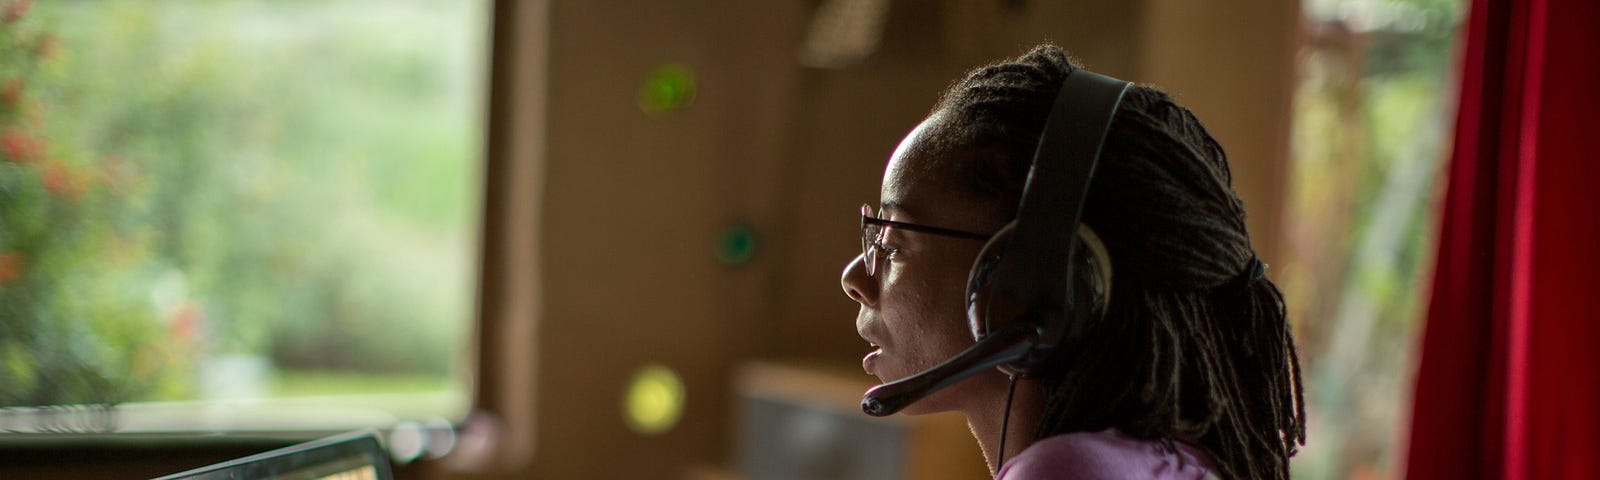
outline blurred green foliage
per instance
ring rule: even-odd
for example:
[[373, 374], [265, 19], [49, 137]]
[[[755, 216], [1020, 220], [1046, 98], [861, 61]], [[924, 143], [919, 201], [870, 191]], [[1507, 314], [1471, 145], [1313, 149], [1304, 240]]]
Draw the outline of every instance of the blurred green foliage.
[[1455, 92], [1457, 48], [1467, 4], [1460, 0], [1304, 0], [1307, 47], [1302, 50], [1302, 76], [1295, 100], [1288, 258], [1278, 276], [1284, 289], [1304, 361], [1310, 422], [1308, 444], [1294, 462], [1296, 478], [1388, 478], [1399, 476], [1398, 448], [1409, 409], [1416, 334], [1420, 332], [1433, 251], [1442, 165], [1448, 156]]
[[[22, 5], [16, 18], [0, 13], [0, 141], [0, 406], [191, 399], [207, 396], [197, 374], [219, 356], [265, 357], [274, 370], [347, 372], [442, 379], [403, 385], [458, 385], [473, 313], [482, 92], [485, 60], [486, 2], [456, 0], [291, 2], [261, 0], [40, 2], [0, 1], [0, 11]], [[290, 386], [279, 391], [316, 392]]]

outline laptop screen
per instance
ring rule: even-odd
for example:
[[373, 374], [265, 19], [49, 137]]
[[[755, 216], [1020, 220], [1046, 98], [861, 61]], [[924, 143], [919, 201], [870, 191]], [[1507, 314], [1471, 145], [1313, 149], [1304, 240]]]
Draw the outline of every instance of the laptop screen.
[[373, 431], [359, 431], [326, 438], [162, 477], [155, 480], [391, 480], [392, 476], [387, 455]]

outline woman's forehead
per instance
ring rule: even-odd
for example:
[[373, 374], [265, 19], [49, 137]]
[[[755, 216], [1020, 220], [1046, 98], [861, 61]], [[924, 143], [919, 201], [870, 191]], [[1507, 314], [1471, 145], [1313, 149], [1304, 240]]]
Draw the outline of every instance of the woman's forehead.
[[924, 214], [929, 210], [936, 208], [949, 193], [948, 176], [934, 170], [939, 162], [934, 162], [928, 145], [932, 130], [933, 119], [929, 118], [920, 123], [903, 138], [889, 159], [885, 169], [880, 196], [880, 206], [887, 212], [909, 215]]
[[880, 195], [880, 206], [885, 212], [912, 218], [926, 218], [934, 212], [946, 211], [962, 202], [957, 201], [960, 191], [947, 175], [941, 175], [923, 167], [932, 162], [923, 157], [913, 156], [891, 161], [884, 177]]
[[931, 127], [937, 119], [931, 117], [922, 122], [905, 137], [890, 158], [886, 168], [880, 193], [880, 205], [886, 215], [892, 215], [897, 219], [935, 222], [952, 227], [980, 228], [992, 224], [990, 202], [981, 200], [962, 183], [957, 173], [953, 159], [941, 159], [937, 155], [954, 155], [930, 147], [931, 136], [937, 134], [937, 129]]

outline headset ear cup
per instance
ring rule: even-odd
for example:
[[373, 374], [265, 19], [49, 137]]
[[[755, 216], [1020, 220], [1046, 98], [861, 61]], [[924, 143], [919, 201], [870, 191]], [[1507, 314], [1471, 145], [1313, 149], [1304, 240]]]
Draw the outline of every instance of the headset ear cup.
[[[1002, 368], [1012, 372], [1048, 375], [1048, 358], [1054, 355], [1056, 347], [1080, 336], [1085, 328], [1103, 316], [1109, 304], [1112, 288], [1113, 272], [1110, 254], [1099, 237], [1088, 225], [1079, 224], [1071, 259], [1071, 275], [1059, 296], [1051, 300], [1038, 300], [1053, 302], [1064, 311], [1040, 323], [1041, 342], [1029, 359]], [[994, 276], [1014, 234], [1015, 221], [998, 231], [981, 250], [969, 274], [966, 295], [967, 319], [975, 341], [980, 341], [990, 334], [1010, 325], [1016, 316], [1037, 305], [1015, 305], [1016, 299], [1002, 292], [993, 292]]]
[[1110, 303], [1113, 286], [1113, 266], [1109, 253], [1100, 237], [1087, 225], [1081, 223], [1078, 227], [1076, 245], [1072, 257], [1072, 274], [1065, 297], [1070, 331], [1062, 340], [1074, 338], [1089, 324], [1103, 317]]
[[1070, 276], [1066, 281], [1065, 290], [1051, 301], [1057, 302], [1061, 315], [1051, 317], [1040, 325], [1041, 340], [1031, 355], [1018, 366], [1029, 376], [1051, 377], [1060, 373], [1059, 368], [1064, 366], [1059, 357], [1071, 344], [1084, 336], [1086, 330], [1100, 320], [1108, 309], [1112, 288], [1113, 272], [1110, 254], [1096, 233], [1086, 225], [1080, 224], [1070, 260]]
[[995, 297], [989, 290], [995, 272], [1014, 231], [1015, 221], [1004, 226], [992, 236], [979, 253], [969, 274], [966, 291], [966, 305], [969, 327], [975, 341], [983, 339], [992, 330], [987, 314], [990, 309], [990, 303]]

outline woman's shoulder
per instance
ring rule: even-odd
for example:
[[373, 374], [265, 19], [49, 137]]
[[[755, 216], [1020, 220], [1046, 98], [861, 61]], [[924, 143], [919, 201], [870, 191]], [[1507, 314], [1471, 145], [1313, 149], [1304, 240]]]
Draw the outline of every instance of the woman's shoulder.
[[1108, 479], [1144, 478], [1167, 479], [1209, 479], [1214, 466], [1202, 451], [1187, 445], [1131, 438], [1113, 429], [1097, 432], [1082, 432], [1060, 435], [1037, 441], [1007, 462], [998, 477], [1001, 480]]

